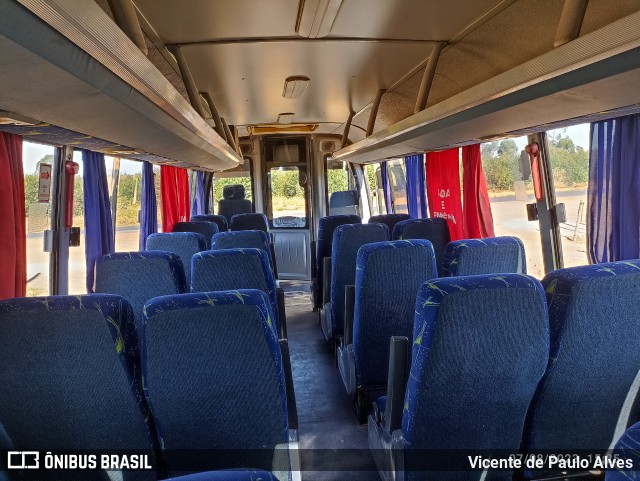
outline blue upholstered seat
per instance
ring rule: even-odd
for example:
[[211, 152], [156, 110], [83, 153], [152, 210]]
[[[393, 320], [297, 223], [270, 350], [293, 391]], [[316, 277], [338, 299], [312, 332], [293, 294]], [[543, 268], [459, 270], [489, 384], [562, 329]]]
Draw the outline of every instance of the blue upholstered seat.
[[[471, 449], [486, 450], [503, 449], [509, 452], [518, 452], [528, 407], [548, 362], [549, 336], [546, 303], [540, 282], [531, 277], [515, 274], [438, 279], [424, 283], [417, 294], [410, 372], [404, 397], [396, 397], [399, 403], [386, 400], [384, 405], [391, 418], [390, 408], [397, 408], [396, 413], [402, 412], [401, 425], [392, 433], [374, 417], [369, 417], [369, 440], [378, 469], [387, 476], [392, 469], [389, 463], [393, 458], [398, 466], [405, 466], [405, 480], [424, 479], [426, 472], [415, 471], [421, 467], [429, 470], [424, 450], [445, 450], [448, 454]], [[434, 473], [432, 465], [429, 479], [480, 479], [481, 470], [470, 474], [465, 452], [451, 471]], [[512, 479], [510, 472], [493, 472], [488, 479]]]
[[269, 472], [263, 471], [257, 471], [253, 470], [249, 471], [245, 470], [224, 470], [220, 471], [211, 471], [172, 478], [166, 481], [277, 481], [277, 478]]
[[526, 274], [526, 258], [524, 245], [520, 239], [516, 237], [505, 236], [501, 237], [478, 239], [467, 239], [450, 242], [445, 248], [442, 272], [442, 276], [460, 276], [501, 273], [513, 273]]
[[210, 249], [211, 244], [211, 240], [214, 234], [218, 232], [218, 225], [212, 222], [198, 221], [193, 221], [191, 222], [180, 222], [175, 224], [173, 228], [172, 232], [193, 232], [201, 234], [205, 239], [207, 245], [207, 249]]
[[607, 470], [605, 481], [636, 481], [640, 480], [640, 423], [636, 423], [627, 429], [616, 443], [614, 450], [613, 455], [623, 460], [633, 463], [633, 468], [624, 467], [626, 468], [611, 469]]
[[96, 292], [120, 295], [126, 299], [131, 304], [134, 313], [136, 326], [140, 329], [142, 324], [142, 311], [145, 302], [154, 297], [165, 295], [177, 294], [186, 292], [186, 281], [181, 259], [178, 255], [167, 252], [129, 252], [127, 253], [116, 253], [103, 256], [98, 260], [96, 267]]
[[442, 277], [442, 268], [445, 248], [450, 241], [450, 235], [448, 225], [446, 220], [441, 218], [430, 218], [428, 219], [413, 219], [401, 221], [396, 224], [393, 230], [392, 237], [393, 240], [404, 239], [424, 239], [428, 240], [432, 243], [436, 257], [436, 261], [438, 268], [438, 272]]
[[416, 294], [423, 283], [438, 276], [432, 244], [426, 240], [398, 240], [365, 244], [358, 250], [356, 266], [355, 287], [355, 304], [353, 324], [353, 343], [339, 348], [339, 366], [343, 381], [348, 393], [354, 394], [358, 393], [364, 399], [363, 404], [368, 408], [369, 404], [366, 400], [367, 391], [385, 389], [387, 381], [389, 358], [389, 340], [391, 336], [412, 336]]
[[264, 250], [268, 253], [272, 270], [276, 262], [272, 257], [271, 244], [268, 236], [263, 230], [243, 230], [241, 231], [236, 231], [222, 232], [215, 235], [212, 239], [212, 250], [246, 248], [256, 248]]
[[374, 223], [367, 224], [344, 224], [335, 228], [332, 243], [332, 265], [330, 301], [323, 306], [322, 329], [327, 340], [337, 339], [343, 332], [345, 299], [344, 297], [345, 285], [355, 285], [356, 258], [358, 250], [364, 244], [389, 240], [389, 234], [386, 225]]
[[266, 233], [269, 233], [269, 226], [267, 216], [261, 213], [245, 213], [243, 214], [237, 214], [232, 217], [230, 223], [230, 231], [256, 230], [260, 230]]
[[[157, 447], [155, 428], [143, 393], [140, 375], [140, 350], [131, 306], [120, 296], [93, 294], [85, 296], [66, 296], [23, 298], [0, 301], [0, 335], [5, 342], [0, 350], [0, 419], [15, 450], [42, 450], [42, 463], [45, 450], [69, 450], [80, 453], [84, 450], [146, 450], [153, 457]], [[124, 471], [124, 480], [156, 480], [154, 471], [133, 473]], [[103, 472], [86, 472], [86, 479], [94, 479]]]
[[199, 221], [212, 222], [216, 224], [218, 228], [218, 232], [226, 232], [228, 229], [228, 221], [223, 215], [207, 214], [205, 215], [197, 215], [191, 216], [191, 221]]
[[[281, 468], [283, 462], [288, 466], [288, 450], [267, 451], [279, 446], [288, 447], [289, 434], [284, 366], [278, 339], [272, 325], [271, 304], [266, 294], [257, 290], [237, 290], [168, 296], [153, 299], [145, 305], [145, 321], [142, 339], [142, 365], [145, 394], [153, 411], [162, 440], [169, 472], [176, 472], [174, 454], [180, 455], [178, 450], [224, 450], [243, 449], [247, 465], [272, 470], [253, 459], [267, 452], [269, 462], [275, 456]], [[206, 469], [221, 469], [229, 466], [221, 465]], [[225, 462], [219, 455], [213, 462]]]
[[146, 251], [162, 251], [174, 253], [180, 257], [183, 265], [186, 279], [190, 279], [191, 275], [191, 261], [194, 254], [208, 249], [206, 241], [202, 235], [194, 232], [174, 232], [172, 233], [156, 233], [148, 236], [146, 242]]
[[274, 316], [274, 329], [279, 333], [279, 322], [280, 316], [276, 293], [276, 287], [271, 268], [268, 253], [262, 249], [252, 248], [244, 249], [226, 249], [207, 251], [196, 254], [193, 258], [191, 288], [191, 292], [224, 291], [238, 289], [256, 289], [262, 291], [268, 296]]
[[394, 228], [396, 224], [402, 221], [410, 220], [410, 216], [407, 214], [398, 213], [400, 214], [384, 214], [371, 216], [368, 221], [370, 223], [383, 223], [388, 227], [390, 234], [393, 233]]
[[329, 216], [342, 215], [359, 215], [359, 198], [357, 190], [348, 190], [344, 191], [337, 191], [332, 193], [329, 198]]
[[[633, 260], [562, 269], [550, 273], [543, 280], [549, 306], [551, 342], [549, 366], [532, 403], [523, 445], [530, 450], [544, 450], [583, 449], [595, 452], [607, 450], [613, 441], [615, 431], [628, 394], [633, 399], [637, 393], [630, 391], [640, 366], [640, 260]], [[637, 419], [637, 413], [631, 412], [630, 421]]]
[[337, 215], [324, 217], [319, 219], [315, 258], [316, 266], [316, 278], [312, 280], [312, 289], [315, 308], [322, 308], [324, 271], [324, 257], [331, 257], [333, 236], [336, 226], [347, 224], [360, 224], [361, 220], [359, 216], [355, 215]]

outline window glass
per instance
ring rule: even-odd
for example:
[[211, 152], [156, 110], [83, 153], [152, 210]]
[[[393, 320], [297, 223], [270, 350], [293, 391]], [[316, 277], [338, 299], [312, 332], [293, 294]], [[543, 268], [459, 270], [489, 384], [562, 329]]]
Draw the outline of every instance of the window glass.
[[141, 208], [142, 166], [141, 162], [124, 159], [116, 159], [105, 157], [107, 165], [112, 164], [111, 172], [107, 168], [108, 182], [111, 194], [113, 190], [113, 180], [116, 175], [116, 169], [119, 169], [116, 215], [115, 242], [115, 250], [120, 252], [139, 251], [139, 213]]
[[306, 173], [300, 171], [297, 166], [279, 166], [270, 169], [268, 175], [271, 211], [271, 220], [274, 227], [306, 227], [306, 202], [305, 189], [301, 184], [306, 184]]
[[537, 221], [527, 221], [526, 204], [535, 202], [530, 174], [524, 181], [520, 160], [527, 142], [527, 136], [517, 137], [484, 143], [481, 147], [482, 162], [489, 194], [496, 236], [514, 236], [521, 239], [525, 247], [528, 273], [541, 279], [544, 275], [544, 265], [541, 244], [539, 225]]
[[392, 159], [387, 162], [389, 179], [393, 209], [393, 213], [403, 213], [408, 214], [405, 167], [403, 159]]
[[252, 168], [252, 163], [250, 158], [245, 158], [244, 164], [238, 167], [228, 171], [220, 172], [214, 174], [213, 185], [213, 193], [214, 209], [217, 209], [218, 202], [223, 199], [223, 191], [225, 186], [230, 185], [235, 185], [239, 184], [244, 186], [245, 190], [245, 198], [249, 200], [253, 200], [252, 189], [253, 191], [253, 186], [251, 174]]
[[[38, 189], [39, 184], [40, 164], [51, 164], [53, 170], [55, 147], [23, 141], [22, 155], [24, 176], [26, 227], [27, 296], [43, 296], [49, 294], [49, 253], [45, 253], [43, 249], [43, 239], [44, 231], [51, 228], [51, 199], [47, 202], [39, 202]], [[52, 193], [53, 180], [49, 178], [51, 182], [50, 194]]]
[[564, 203], [566, 212], [566, 222], [560, 225], [564, 266], [569, 267], [588, 264], [586, 241], [586, 216], [587, 188], [589, 173], [589, 140], [590, 128], [589, 124], [581, 124], [576, 126], [548, 131], [547, 133], [552, 170], [555, 189], [556, 203]]
[[380, 201], [382, 201], [382, 205], [383, 207], [384, 200], [380, 198], [378, 191], [377, 184], [376, 171], [380, 169], [378, 164], [368, 164], [364, 166], [366, 178], [368, 181], [370, 199], [370, 203], [371, 215], [376, 215], [384, 213], [384, 208], [380, 206]]
[[354, 189], [355, 184], [351, 170], [349, 166], [346, 162], [335, 160], [327, 160], [331, 156], [328, 154], [325, 159], [327, 186], [327, 204], [332, 193], [340, 191], [344, 191]]

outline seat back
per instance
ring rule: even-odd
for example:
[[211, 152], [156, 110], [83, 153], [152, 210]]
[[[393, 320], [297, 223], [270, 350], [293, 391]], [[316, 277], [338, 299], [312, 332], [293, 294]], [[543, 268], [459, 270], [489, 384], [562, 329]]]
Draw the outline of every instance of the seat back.
[[346, 191], [336, 191], [331, 194], [329, 200], [329, 216], [342, 215], [359, 215], [359, 198], [357, 190], [348, 190]]
[[501, 237], [478, 239], [467, 239], [450, 242], [445, 248], [444, 253], [442, 272], [442, 276], [459, 276], [504, 273], [513, 273], [526, 274], [526, 258], [524, 245], [520, 239], [516, 237], [505, 236]]
[[345, 302], [345, 285], [355, 285], [356, 261], [358, 251], [364, 244], [389, 240], [388, 228], [383, 224], [346, 224], [336, 227], [333, 237], [332, 248], [331, 299], [331, 321], [332, 337], [335, 338], [343, 334], [343, 325]]
[[[13, 299], [0, 302], [0, 334], [6, 341], [0, 352], [0, 420], [13, 444], [13, 449], [58, 450], [148, 450], [153, 453], [157, 446], [153, 421], [143, 393], [140, 377], [140, 354], [132, 309], [126, 300], [118, 296], [93, 294], [84, 296], [63, 296]], [[156, 479], [154, 472], [138, 472], [132, 477], [124, 471], [124, 479]], [[97, 479], [93, 475], [103, 473], [87, 471], [84, 479]]]
[[228, 224], [227, 220], [224, 216], [220, 215], [210, 214], [205, 215], [197, 215], [191, 216], [191, 221], [199, 221], [212, 222], [216, 224], [218, 228], [218, 232], [226, 232], [228, 229]]
[[[255, 290], [232, 291], [200, 293], [156, 298], [145, 305], [145, 327], [142, 343], [142, 358], [145, 393], [153, 410], [167, 456], [168, 470], [172, 471], [171, 451], [187, 449], [233, 450], [242, 448], [250, 458], [252, 452], [288, 444], [287, 404], [283, 363], [276, 332], [270, 328], [270, 301], [263, 292]], [[255, 466], [249, 459], [246, 464]]]
[[143, 317], [142, 312], [145, 301], [158, 296], [176, 294], [186, 292], [186, 281], [181, 259], [178, 255], [168, 252], [130, 252], [126, 253], [116, 253], [103, 256], [99, 258], [96, 267], [96, 293], [105, 293], [119, 295], [123, 297], [132, 305], [136, 326], [140, 331]]
[[244, 214], [236, 214], [231, 218], [230, 227], [230, 231], [259, 230], [268, 233], [269, 231], [269, 226], [267, 216], [261, 213], [246, 213]]
[[607, 470], [605, 481], [627, 481], [638, 480], [640, 477], [637, 468], [640, 458], [640, 423], [636, 423], [627, 429], [617, 442], [614, 448], [613, 457], [617, 455], [620, 460], [631, 460], [634, 464], [621, 469], [620, 468]]
[[612, 443], [620, 414], [640, 367], [640, 261], [635, 260], [555, 270], [543, 279], [548, 301], [551, 338], [550, 363], [532, 405], [525, 441], [528, 449], [565, 449], [606, 450]]
[[424, 284], [417, 294], [410, 375], [407, 386], [401, 429], [405, 440], [405, 458], [412, 467], [411, 449], [467, 450], [472, 449], [518, 451], [528, 407], [548, 361], [549, 337], [546, 305], [541, 284], [534, 278], [516, 274], [507, 274], [499, 276], [477, 276], [437, 279]]
[[225, 249], [202, 252], [197, 254], [193, 257], [191, 288], [191, 292], [222, 291], [240, 289], [256, 289], [265, 293], [268, 297], [274, 317], [274, 328], [278, 333], [279, 323], [279, 313], [276, 292], [276, 286], [270, 264], [268, 252], [261, 249], [249, 248], [241, 249]]
[[252, 202], [245, 198], [245, 189], [243, 185], [238, 184], [236, 185], [228, 185], [223, 188], [223, 198], [218, 203], [218, 214], [226, 218], [227, 222], [230, 223], [232, 216], [236, 214], [249, 213], [253, 210]]
[[353, 215], [339, 215], [323, 217], [319, 219], [316, 247], [316, 259], [315, 257], [317, 278], [316, 285], [316, 292], [317, 306], [319, 307], [323, 298], [324, 260], [325, 257], [331, 257], [332, 249], [333, 234], [335, 230], [339, 225], [350, 224], [361, 224], [361, 220], [359, 216]]
[[394, 240], [403, 239], [424, 239], [428, 240], [432, 243], [436, 257], [439, 275], [442, 276], [442, 268], [445, 248], [450, 241], [450, 235], [448, 225], [446, 220], [441, 218], [431, 218], [427, 219], [412, 219], [398, 222], [394, 228], [392, 237]]
[[270, 264], [274, 272], [275, 261], [272, 257], [271, 245], [268, 236], [264, 231], [258, 230], [244, 230], [242, 231], [232, 231], [215, 234], [212, 240], [212, 250], [242, 248], [256, 248], [264, 250], [269, 254]]
[[174, 253], [180, 257], [183, 265], [186, 280], [191, 278], [191, 260], [194, 254], [201, 251], [207, 250], [207, 243], [202, 235], [194, 232], [175, 232], [171, 233], [156, 233], [148, 236], [146, 242], [146, 251], [162, 251]]
[[370, 217], [368, 221], [370, 223], [382, 223], [388, 226], [390, 234], [393, 233], [394, 228], [397, 223], [406, 220], [410, 220], [410, 216], [407, 214], [398, 213], [400, 214], [389, 214], [375, 215]]
[[423, 283], [438, 276], [432, 244], [426, 240], [400, 240], [365, 244], [358, 250], [355, 284], [355, 299], [353, 340], [356, 370], [356, 383], [360, 386], [384, 386], [387, 382], [389, 355], [389, 339], [393, 336], [405, 336], [409, 339], [412, 334], [416, 294]]
[[216, 224], [212, 222], [196, 221], [190, 222], [180, 222], [175, 224], [172, 232], [193, 232], [201, 234], [205, 239], [207, 249], [210, 249], [211, 241], [211, 237], [218, 232], [218, 228]]

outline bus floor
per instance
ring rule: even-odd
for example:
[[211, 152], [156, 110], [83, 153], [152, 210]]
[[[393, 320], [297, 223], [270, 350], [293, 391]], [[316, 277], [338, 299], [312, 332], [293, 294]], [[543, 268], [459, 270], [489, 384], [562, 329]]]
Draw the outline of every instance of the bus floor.
[[332, 354], [320, 328], [317, 311], [313, 313], [309, 295], [309, 283], [280, 281], [285, 291], [288, 336], [299, 424], [299, 440], [303, 480], [326, 481], [378, 481], [380, 478], [368, 447], [367, 426], [357, 424], [351, 398], [345, 391], [339, 371], [335, 365]]

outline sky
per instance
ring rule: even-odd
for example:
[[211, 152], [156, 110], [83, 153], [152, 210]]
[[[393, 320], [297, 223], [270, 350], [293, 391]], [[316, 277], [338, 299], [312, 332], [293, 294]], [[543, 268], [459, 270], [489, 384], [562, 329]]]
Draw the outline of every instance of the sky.
[[[33, 143], [25, 141], [23, 144], [23, 161], [25, 174], [30, 174], [35, 173], [35, 167], [37, 162], [46, 155], [54, 153], [54, 147], [46, 145]], [[582, 146], [585, 150], [589, 150], [589, 124], [581, 124], [566, 128], [553, 130], [549, 132], [552, 135], [562, 134], [570, 137], [577, 146]], [[121, 159], [120, 173], [132, 174], [141, 172], [142, 164], [139, 162]], [[519, 149], [523, 149], [526, 144], [526, 137], [514, 138]], [[79, 175], [82, 175], [82, 165], [80, 152], [76, 151], [74, 154], [74, 159], [80, 166], [80, 170]], [[113, 159], [105, 155], [108, 174], [112, 168]]]

